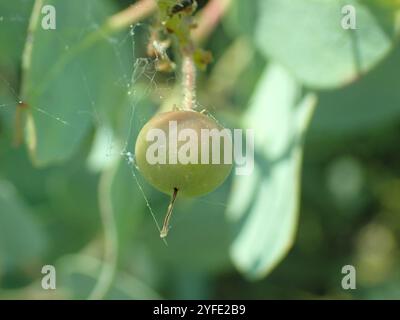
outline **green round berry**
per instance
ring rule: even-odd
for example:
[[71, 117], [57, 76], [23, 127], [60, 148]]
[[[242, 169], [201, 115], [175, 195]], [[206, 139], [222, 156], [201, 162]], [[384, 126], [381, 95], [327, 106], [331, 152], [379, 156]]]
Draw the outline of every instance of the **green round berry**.
[[[224, 182], [232, 168], [232, 161], [225, 157], [225, 146], [223, 137], [218, 138], [220, 145], [213, 149], [213, 138], [201, 134], [217, 128], [219, 133], [223, 128], [213, 119], [201, 113], [194, 111], [173, 111], [158, 114], [148, 121], [141, 130], [136, 141], [135, 152], [136, 165], [141, 173], [148, 182], [160, 191], [170, 195], [177, 189], [182, 196], [199, 196], [211, 192]], [[213, 162], [212, 152], [219, 152], [219, 161]], [[156, 156], [159, 161], [149, 160], [150, 155]], [[165, 140], [160, 138], [159, 133], [165, 133]], [[157, 132], [157, 138], [151, 134]], [[154, 142], [159, 143], [156, 149]], [[227, 147], [227, 153], [232, 152]], [[185, 134], [191, 132], [189, 136]]]

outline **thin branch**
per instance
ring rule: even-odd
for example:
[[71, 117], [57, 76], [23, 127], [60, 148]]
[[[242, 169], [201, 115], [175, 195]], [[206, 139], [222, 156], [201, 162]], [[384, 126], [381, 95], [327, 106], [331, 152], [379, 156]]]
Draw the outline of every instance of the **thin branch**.
[[192, 36], [194, 43], [200, 43], [208, 37], [218, 24], [220, 20], [223, 16], [231, 4], [232, 0], [210, 0], [207, 4], [199, 14], [197, 26], [193, 31]]
[[22, 73], [21, 88], [20, 93], [21, 99], [24, 99], [26, 94], [27, 80], [26, 78], [31, 66], [32, 51], [33, 47], [34, 35], [36, 29], [39, 21], [40, 13], [41, 9], [43, 5], [43, 0], [35, 0], [34, 4], [30, 18], [27, 32], [27, 36], [25, 44], [22, 55]]
[[87, 299], [94, 300], [99, 300], [105, 297], [111, 286], [115, 276], [117, 266], [119, 245], [118, 236], [118, 232], [112, 204], [111, 193], [112, 179], [117, 169], [117, 166], [110, 170], [105, 172], [101, 177], [99, 185], [99, 207], [101, 216], [101, 220], [104, 232], [104, 261], [107, 263], [103, 263], [101, 271], [95, 286]]
[[149, 16], [156, 11], [157, 7], [156, 0], [141, 0], [127, 8], [115, 14], [108, 19], [106, 24], [108, 29], [115, 31], [122, 29], [132, 24], [138, 23], [138, 22], [143, 20]]

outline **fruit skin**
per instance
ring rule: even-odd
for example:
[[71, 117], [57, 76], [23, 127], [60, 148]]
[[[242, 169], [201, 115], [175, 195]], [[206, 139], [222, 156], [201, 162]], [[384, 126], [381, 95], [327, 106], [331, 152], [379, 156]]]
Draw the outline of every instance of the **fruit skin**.
[[[148, 121], [141, 130], [136, 141], [135, 151], [136, 163], [141, 173], [148, 182], [160, 191], [170, 195], [173, 193], [174, 188], [178, 189], [179, 195], [190, 197], [203, 195], [212, 191], [222, 184], [228, 176], [232, 168], [232, 164], [224, 164], [222, 160], [220, 164], [201, 164], [199, 159], [198, 164], [169, 164], [167, 159], [167, 164], [149, 164], [146, 158], [146, 152], [149, 145], [153, 144], [153, 141], [146, 141], [146, 136], [148, 131], [155, 128], [163, 130], [167, 137], [167, 154], [169, 149], [168, 145], [169, 121], [177, 121], [178, 135], [181, 129], [189, 128], [194, 129], [200, 138], [200, 129], [224, 129], [216, 121], [199, 112], [193, 111], [172, 111], [158, 114]], [[201, 144], [201, 143], [198, 143], [198, 154], [200, 158]], [[185, 143], [185, 142], [178, 142], [178, 150], [181, 145]], [[221, 143], [221, 155], [223, 155], [223, 143]], [[208, 155], [211, 163], [211, 154]], [[208, 144], [211, 146], [211, 139]]]

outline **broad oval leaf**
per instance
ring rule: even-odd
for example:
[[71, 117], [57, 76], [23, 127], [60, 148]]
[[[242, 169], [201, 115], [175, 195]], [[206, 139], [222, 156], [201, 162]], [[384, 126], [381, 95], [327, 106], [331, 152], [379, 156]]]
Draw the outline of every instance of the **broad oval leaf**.
[[20, 63], [21, 55], [26, 37], [26, 29], [27, 29], [29, 13], [32, 7], [32, 1], [14, 0], [16, 1], [3, 1], [0, 5], [0, 67], [2, 76], [6, 75], [7, 77], [14, 76], [14, 72], [17, 72], [17, 65]]
[[[260, 2], [260, 14], [255, 34], [255, 40], [258, 46], [265, 55], [282, 64], [302, 82], [309, 86], [317, 88], [330, 88], [344, 85], [354, 80], [365, 73], [384, 57], [392, 47], [394, 41], [397, 36], [396, 23], [396, 15], [399, 5], [394, 2], [384, 4], [378, 1], [363, 1], [351, 0], [344, 2], [340, 0], [325, 1], [317, 0], [266, 0]], [[346, 29], [342, 27], [342, 19], [346, 17], [347, 11], [341, 11], [345, 5], [351, 5], [355, 10], [356, 29]]]
[[228, 203], [228, 216], [237, 224], [238, 232], [231, 246], [231, 256], [237, 268], [250, 278], [259, 278], [267, 274], [284, 256], [292, 244], [296, 229], [297, 222], [298, 200], [300, 184], [300, 167], [302, 155], [302, 141], [316, 101], [315, 95], [310, 93], [301, 98], [301, 87], [283, 68], [277, 65], [272, 65], [267, 68], [262, 77], [256, 90], [244, 119], [243, 128], [254, 128], [255, 142], [255, 167], [252, 174], [245, 176], [234, 176], [234, 187]]
[[[98, 124], [111, 117], [109, 113], [125, 101], [130, 70], [128, 44], [132, 45], [131, 39], [125, 35], [125, 41], [121, 41], [120, 37], [115, 35], [111, 37], [103, 26], [106, 20], [116, 9], [111, 1], [81, 1], [75, 0], [67, 1], [54, 0], [50, 1], [36, 1], [31, 18], [32, 33], [28, 38], [24, 53], [23, 78], [21, 97], [28, 107], [28, 115], [26, 129], [28, 146], [35, 163], [39, 165], [65, 161], [77, 150], [83, 137], [87, 134], [91, 124]], [[53, 5], [56, 13], [56, 29], [43, 29], [42, 24], [45, 15], [40, 12], [44, 5]]]

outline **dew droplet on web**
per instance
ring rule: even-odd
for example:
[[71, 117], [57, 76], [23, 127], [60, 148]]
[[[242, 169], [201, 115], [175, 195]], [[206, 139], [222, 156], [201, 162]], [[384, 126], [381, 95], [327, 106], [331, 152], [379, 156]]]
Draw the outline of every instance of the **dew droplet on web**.
[[121, 155], [125, 157], [128, 163], [129, 164], [135, 163], [134, 162], [134, 157], [132, 153], [133, 152], [126, 151], [128, 152], [124, 151], [123, 151], [122, 150]]

